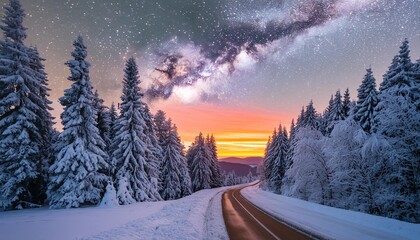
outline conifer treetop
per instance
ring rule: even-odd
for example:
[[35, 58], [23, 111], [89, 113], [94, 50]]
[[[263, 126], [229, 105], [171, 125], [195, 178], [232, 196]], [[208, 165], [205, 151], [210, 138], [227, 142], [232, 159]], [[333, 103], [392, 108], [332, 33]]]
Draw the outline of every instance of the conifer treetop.
[[10, 0], [9, 5], [4, 7], [5, 11], [4, 17], [3, 17], [2, 21], [4, 25], [0, 27], [4, 32], [4, 36], [20, 44], [25, 40], [27, 36], [26, 31], [27, 30], [23, 25], [24, 18], [26, 14], [25, 13], [19, 1], [20, 0]]

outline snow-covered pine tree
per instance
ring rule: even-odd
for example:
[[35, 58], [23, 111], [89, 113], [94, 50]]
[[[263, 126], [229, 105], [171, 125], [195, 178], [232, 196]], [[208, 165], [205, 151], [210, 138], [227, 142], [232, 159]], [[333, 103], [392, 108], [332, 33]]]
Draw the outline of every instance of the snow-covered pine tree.
[[331, 97], [329, 101], [329, 103], [324, 112], [321, 119], [322, 121], [320, 124], [320, 131], [324, 134], [322, 135], [327, 135], [329, 134], [328, 130], [328, 126], [330, 125], [333, 120], [332, 119], [332, 112], [334, 101], [334, 97], [332, 94]]
[[246, 183], [250, 183], [250, 182], [254, 181], [254, 177], [251, 171], [252, 170], [250, 170], [246, 177], [246, 181], [247, 179]]
[[101, 150], [107, 153], [108, 157], [105, 159], [108, 165], [108, 169], [106, 172], [107, 175], [112, 178], [113, 176], [114, 169], [111, 157], [112, 153], [111, 148], [111, 140], [110, 136], [111, 132], [111, 114], [107, 106], [104, 105], [104, 100], [100, 98], [100, 97], [97, 90], [96, 92], [95, 90], [93, 103], [97, 113], [96, 116], [97, 128], [98, 126], [99, 133], [105, 144], [103, 149]]
[[[113, 138], [114, 140], [116, 130], [115, 127], [116, 120], [117, 120], [119, 116], [116, 109], [114, 102], [112, 102], [111, 106], [109, 109], [109, 118], [110, 122], [109, 127], [109, 138], [111, 142], [109, 149], [110, 152], [113, 153], [112, 144]], [[110, 154], [110, 158], [112, 155], [113, 154]]]
[[107, 147], [103, 150], [109, 149], [109, 148], [111, 141], [110, 137], [111, 127], [111, 115], [109, 111], [107, 106], [104, 105], [104, 101], [99, 95], [98, 91], [96, 90], [94, 94], [94, 105], [96, 109], [97, 113], [97, 125], [100, 135], [105, 142], [106, 146]]
[[302, 106], [301, 111], [297, 118], [296, 125], [296, 130], [302, 126], [303, 126], [303, 124], [305, 121], [305, 110], [304, 106]]
[[346, 88], [345, 93], [344, 91], [342, 106], [343, 104], [343, 112], [344, 118], [346, 118], [350, 115], [351, 105], [350, 95], [349, 88]]
[[399, 63], [399, 57], [397, 54], [393, 59], [390, 66], [389, 66], [388, 70], [383, 76], [383, 80], [381, 84], [380, 83], [379, 91], [381, 92], [385, 90], [390, 86], [389, 79], [393, 78], [397, 73], [396, 70]]
[[409, 55], [409, 46], [407, 38], [402, 44], [398, 56], [393, 59], [398, 58], [398, 64], [388, 71], [394, 73], [392, 77], [387, 76], [387, 82], [386, 87], [382, 87], [378, 97], [379, 101], [374, 118], [375, 121], [374, 132], [381, 135], [393, 146], [392, 150], [384, 153], [386, 161], [387, 171], [385, 181], [388, 191], [383, 197], [387, 199], [383, 206], [386, 216], [412, 222], [420, 223], [420, 217], [420, 179], [419, 175], [420, 169], [420, 143], [419, 139], [420, 127], [420, 116], [419, 83], [412, 76], [413, 65]]
[[176, 126], [171, 124], [170, 119], [167, 124], [171, 127], [168, 136], [165, 136], [163, 141], [164, 143], [162, 147], [163, 153], [163, 159], [161, 177], [162, 184], [161, 195], [163, 199], [168, 200], [173, 199], [177, 199], [190, 194], [191, 192], [191, 183], [185, 158], [182, 154], [182, 145], [180, 144]]
[[271, 174], [268, 180], [268, 187], [276, 193], [281, 193], [282, 182], [284, 177], [286, 166], [286, 161], [289, 145], [287, 137], [287, 133], [286, 128], [282, 129], [280, 124], [276, 138], [272, 141], [275, 142], [273, 149], [273, 160], [272, 167], [270, 170]]
[[42, 84], [42, 73], [32, 68], [33, 49], [31, 49], [24, 44], [26, 37], [26, 29], [23, 25], [25, 14], [18, 0], [10, 0], [9, 5], [4, 7], [5, 11], [2, 21], [3, 25], [0, 27], [4, 33], [4, 40], [0, 40], [0, 167], [0, 207], [7, 209], [17, 209], [34, 206], [43, 202], [43, 194], [44, 188], [42, 176], [43, 153], [42, 148], [44, 143], [41, 135], [43, 130], [40, 123], [49, 114], [47, 106], [41, 96]]
[[337, 91], [334, 98], [333, 105], [332, 105], [330, 118], [331, 120], [328, 126], [327, 131], [328, 134], [331, 133], [334, 127], [334, 126], [337, 122], [345, 119], [345, 115], [344, 115], [342, 99], [341, 95], [340, 90], [337, 90]]
[[281, 136], [281, 143], [280, 154], [278, 155], [282, 156], [278, 158], [279, 161], [277, 165], [279, 170], [279, 177], [275, 185], [276, 187], [275, 191], [279, 193], [281, 192], [283, 179], [285, 178], [285, 174], [287, 167], [288, 159], [287, 159], [290, 147], [290, 139], [288, 138], [288, 134], [286, 129], [284, 126], [283, 129]]
[[212, 188], [222, 186], [221, 172], [218, 159], [216, 141], [212, 133], [212, 135], [211, 136], [207, 135], [206, 141], [206, 145], [209, 151], [210, 151], [211, 161], [212, 178], [211, 185]]
[[169, 135], [171, 125], [170, 127], [168, 124], [168, 122], [166, 118], [166, 114], [164, 111], [160, 110], [158, 110], [154, 116], [154, 123], [156, 127], [156, 135], [162, 147], [162, 144], [166, 137]]
[[295, 145], [295, 141], [296, 127], [294, 121], [294, 119], [292, 119], [290, 130], [289, 139], [289, 147], [286, 158], [286, 170], [292, 165], [292, 161], [293, 151]]
[[211, 167], [211, 154], [205, 144], [205, 140], [201, 132], [196, 138], [194, 144], [189, 148], [187, 156], [188, 156], [188, 160], [191, 180], [192, 184], [192, 190], [195, 192], [203, 189], [207, 189], [211, 188], [211, 178], [212, 174]]
[[313, 102], [312, 99], [306, 107], [306, 111], [304, 111], [304, 114], [302, 120], [302, 126], [311, 128], [316, 129], [318, 129], [318, 125], [319, 125], [318, 121], [318, 117], [315, 109], [313, 105]]
[[[164, 200], [168, 200], [177, 199], [181, 197], [181, 185], [179, 176], [181, 175], [178, 167], [182, 157], [179, 146], [178, 147], [176, 133], [171, 129], [168, 136], [160, 136], [164, 139], [161, 139], [162, 143], [163, 159], [161, 169], [161, 180], [162, 184], [160, 194]], [[172, 124], [169, 119], [168, 124], [170, 127]]]
[[173, 130], [176, 134], [177, 138], [177, 143], [179, 147], [180, 151], [182, 157], [180, 158], [179, 167], [178, 165], [181, 175], [180, 174], [181, 188], [181, 195], [182, 197], [187, 196], [192, 194], [192, 186], [190, 174], [188, 166], [187, 159], [185, 156], [184, 151], [184, 145], [182, 144], [180, 136], [178, 134], [176, 125], [173, 125]]
[[48, 99], [50, 90], [48, 86], [48, 81], [47, 76], [43, 62], [46, 60], [40, 56], [37, 48], [29, 48], [28, 53], [31, 68], [36, 72], [36, 77], [38, 78], [40, 86], [39, 94], [42, 101], [38, 103], [41, 111], [37, 113], [39, 120], [37, 124], [38, 128], [39, 128], [42, 140], [41, 156], [42, 166], [42, 172], [43, 184], [45, 189], [41, 191], [44, 195], [46, 192], [46, 186], [48, 178], [48, 170], [54, 159], [53, 146], [54, 142], [52, 141], [54, 132], [53, 127], [53, 118], [50, 111], [54, 110], [51, 106], [52, 102]]
[[118, 199], [116, 195], [116, 190], [114, 187], [112, 182], [108, 182], [108, 185], [106, 186], [106, 190], [104, 195], [99, 205], [100, 207], [104, 207], [111, 208], [119, 205]]
[[270, 182], [271, 176], [272, 178], [272, 173], [274, 168], [275, 152], [277, 141], [277, 129], [275, 128], [272, 135], [269, 139], [265, 150], [265, 154], [263, 162], [263, 173], [262, 180], [265, 180], [265, 185], [266, 183], [267, 188], [271, 189]]
[[[171, 129], [171, 122], [166, 119], [166, 113], [161, 110], [158, 110], [154, 116], [153, 117], [153, 118], [156, 134], [157, 139], [160, 147], [161, 147], [162, 151], [162, 158], [164, 154], [164, 147], [166, 143], [170, 133]], [[162, 190], [163, 190], [162, 186], [164, 179], [161, 178], [166, 176], [162, 175], [163, 165], [163, 157], [162, 161], [158, 167], [159, 167], [160, 175], [158, 183], [158, 188], [160, 193], [162, 194]]]
[[160, 168], [162, 161], [162, 150], [159, 144], [159, 141], [156, 134], [156, 127], [153, 120], [153, 116], [151, 113], [149, 108], [145, 102], [141, 102], [142, 110], [141, 109], [142, 117], [146, 125], [146, 128], [144, 128], [144, 133], [146, 137], [147, 148], [145, 149], [147, 165], [146, 166], [146, 171], [148, 175], [150, 180], [157, 190], [159, 187]]
[[267, 163], [267, 159], [269, 150], [272, 140], [270, 135], [267, 141], [266, 146], [264, 150], [264, 155], [262, 163], [258, 168], [262, 170], [258, 172], [259, 176], [259, 178], [262, 182], [260, 185], [261, 188], [266, 188], [266, 176], [269, 175], [267, 171], [266, 165]]
[[232, 171], [228, 173], [224, 173], [224, 186], [232, 186], [236, 184], [236, 175], [234, 171]]
[[119, 116], [116, 109], [114, 102], [112, 102], [109, 110], [110, 116], [110, 136], [109, 136], [111, 140], [113, 139], [115, 135], [114, 128], [115, 123]]
[[94, 96], [89, 76], [89, 68], [90, 64], [86, 61], [87, 50], [80, 35], [73, 43], [74, 49], [72, 53], [73, 59], [65, 63], [70, 69], [71, 74], [68, 78], [69, 81], [73, 82], [70, 88], [65, 90], [64, 96], [59, 99], [64, 110], [61, 115], [63, 130], [59, 135], [56, 145], [56, 149], [57, 153], [55, 162], [50, 166], [50, 181], [48, 187], [48, 197], [51, 208], [65, 208], [78, 207], [84, 204], [98, 204], [105, 189], [108, 178], [105, 173], [108, 169], [107, 158], [107, 154], [103, 151], [105, 144], [99, 133], [96, 120], [96, 110], [94, 107]]
[[141, 100], [143, 96], [140, 90], [139, 83], [138, 70], [134, 58], [129, 58], [124, 69], [123, 90], [121, 98], [120, 115], [115, 124], [115, 136], [112, 143], [112, 148], [115, 149], [112, 156], [115, 168], [115, 185], [119, 202], [124, 205], [140, 201], [155, 201], [161, 199], [158, 190], [148, 173], [149, 163], [146, 152], [150, 152], [148, 138], [146, 134], [148, 126], [146, 124], [143, 112], [143, 103]]
[[373, 118], [375, 109], [377, 104], [378, 104], [378, 100], [375, 79], [372, 72], [371, 68], [368, 68], [363, 80], [361, 84], [358, 89], [358, 98], [357, 103], [354, 109], [354, 118], [366, 132], [371, 133], [371, 130], [374, 123], [374, 119]]
[[117, 130], [116, 127], [116, 122], [119, 116], [116, 109], [114, 102], [112, 102], [108, 112], [109, 116], [109, 137], [110, 143], [107, 150], [109, 157], [109, 175], [110, 173], [112, 179], [116, 178], [115, 177], [115, 162], [113, 159], [113, 153], [115, 150], [113, 144], [112, 144], [114, 140], [116, 134], [115, 134]]
[[[280, 191], [285, 194], [291, 195], [293, 184], [294, 186], [294, 177], [290, 174], [286, 174], [293, 166], [294, 153], [296, 153], [295, 149], [297, 144], [297, 140], [296, 135], [300, 128], [306, 128], [306, 116], [305, 118], [306, 113], [303, 106], [301, 112], [298, 117], [296, 126], [294, 125], [294, 121], [292, 120], [291, 128], [290, 133], [288, 145], [289, 145], [286, 157], [286, 162], [285, 173], [282, 182], [282, 186]], [[316, 111], [313, 106], [313, 102], [311, 100], [308, 106], [309, 112], [309, 119], [312, 119], [309, 125], [314, 126], [319, 126], [318, 122], [316, 119]]]

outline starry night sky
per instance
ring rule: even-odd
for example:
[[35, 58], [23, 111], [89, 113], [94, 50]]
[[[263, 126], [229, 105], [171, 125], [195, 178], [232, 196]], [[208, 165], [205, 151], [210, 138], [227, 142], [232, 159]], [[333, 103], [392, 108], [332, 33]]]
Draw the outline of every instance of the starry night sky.
[[[196, 129], [182, 130], [184, 119], [199, 115], [200, 107], [211, 109], [213, 114], [237, 111], [274, 116], [288, 126], [292, 117], [297, 116], [301, 106], [313, 99], [318, 110], [322, 111], [327, 104], [331, 94], [337, 90], [349, 87], [353, 98], [367, 67], [371, 66], [378, 82], [396, 53], [403, 38], [407, 37], [410, 41], [411, 56], [413, 61], [420, 57], [420, 1], [416, 0], [253, 0], [159, 0], [155, 1], [127, 0], [118, 1], [104, 0], [85, 1], [77, 0], [20, 0], [27, 14], [25, 25], [28, 29], [28, 44], [36, 46], [46, 60], [46, 67], [52, 91], [51, 96], [57, 118], [61, 110], [57, 100], [70, 83], [66, 80], [69, 72], [63, 63], [70, 58], [73, 41], [79, 34], [83, 36], [88, 49], [88, 60], [92, 63], [91, 76], [93, 84], [107, 104], [119, 101], [123, 66], [126, 59], [131, 56], [137, 57], [144, 89], [156, 94], [151, 97], [152, 109], [164, 108], [174, 119], [188, 143], [194, 134], [187, 131], [219, 132], [218, 128], [207, 128], [205, 118], [197, 118]], [[175, 55], [177, 64], [171, 77], [163, 71], [168, 70], [168, 58]], [[264, 122], [270, 126], [263, 126], [270, 132], [274, 126], [271, 120]], [[7, 4], [7, 0], [0, 0], [1, 5]]]

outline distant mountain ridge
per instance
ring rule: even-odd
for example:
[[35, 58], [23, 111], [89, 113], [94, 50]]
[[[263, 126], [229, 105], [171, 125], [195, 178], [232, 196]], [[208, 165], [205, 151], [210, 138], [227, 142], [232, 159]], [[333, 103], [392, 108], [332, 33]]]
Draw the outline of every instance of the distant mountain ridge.
[[238, 163], [234, 163], [222, 161], [219, 162], [220, 169], [226, 173], [233, 172], [235, 172], [235, 175], [238, 176], [245, 176], [249, 174], [249, 172], [251, 172], [253, 176], [257, 176], [257, 168], [255, 167], [251, 167], [250, 165]]
[[220, 158], [219, 161], [223, 162], [238, 163], [243, 164], [256, 166], [260, 165], [263, 161], [263, 157], [247, 157], [243, 158], [235, 157], [228, 157], [226, 158]]

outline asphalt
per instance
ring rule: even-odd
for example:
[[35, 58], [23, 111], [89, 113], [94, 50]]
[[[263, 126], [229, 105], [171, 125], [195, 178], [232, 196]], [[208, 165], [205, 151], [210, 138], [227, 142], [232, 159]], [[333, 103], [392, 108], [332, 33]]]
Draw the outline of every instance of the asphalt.
[[241, 187], [228, 190], [223, 194], [222, 201], [223, 216], [229, 237], [232, 240], [255, 240], [259, 239], [268, 240], [272, 239], [276, 240], [280, 239], [285, 240], [299, 240], [314, 239], [305, 233], [290, 226], [289, 224], [283, 223], [257, 208], [240, 194], [240, 190], [245, 187]]

